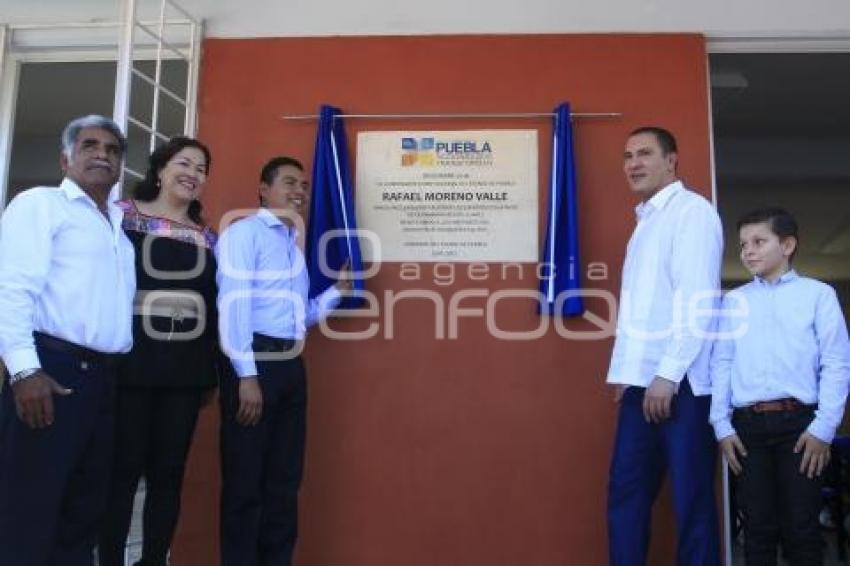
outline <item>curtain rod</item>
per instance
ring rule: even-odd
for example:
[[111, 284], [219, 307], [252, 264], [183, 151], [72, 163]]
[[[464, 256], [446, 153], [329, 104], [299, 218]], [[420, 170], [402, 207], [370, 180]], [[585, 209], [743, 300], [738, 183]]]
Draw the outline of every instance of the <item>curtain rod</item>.
[[[543, 113], [446, 113], [424, 114], [339, 114], [335, 117], [342, 118], [365, 119], [440, 119], [444, 118], [455, 119], [505, 119], [550, 118], [556, 114], [549, 112]], [[585, 113], [571, 113], [571, 118], [590, 119], [610, 119], [622, 117], [623, 113], [615, 112]], [[305, 115], [282, 115], [283, 120], [316, 120], [319, 116], [315, 113]]]

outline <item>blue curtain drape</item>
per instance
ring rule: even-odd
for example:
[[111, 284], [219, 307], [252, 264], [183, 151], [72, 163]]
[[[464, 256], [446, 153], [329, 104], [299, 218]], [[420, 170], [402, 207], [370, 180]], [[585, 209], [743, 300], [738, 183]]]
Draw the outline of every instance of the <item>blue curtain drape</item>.
[[[356, 222], [354, 213], [352, 184], [348, 159], [346, 138], [342, 119], [338, 117], [340, 109], [324, 104], [320, 110], [313, 168], [313, 186], [305, 246], [307, 266], [310, 280], [309, 297], [315, 297], [336, 281], [322, 270], [319, 254], [323, 251], [319, 245], [321, 237], [329, 230], [340, 230], [339, 235], [333, 237], [324, 245], [325, 263], [331, 270], [339, 270], [349, 259], [351, 268], [354, 273], [362, 272], [362, 257], [356, 230]], [[364, 300], [360, 297], [355, 296], [344, 299], [338, 308], [354, 308], [360, 306]], [[355, 293], [363, 290], [363, 278], [355, 277], [352, 288]]]
[[576, 177], [570, 108], [569, 103], [562, 103], [554, 109], [552, 165], [548, 209], [548, 225], [541, 259], [543, 266], [540, 287], [542, 302], [539, 309], [542, 314], [574, 316], [584, 313], [583, 299], [577, 292], [580, 288], [581, 271], [579, 258]]

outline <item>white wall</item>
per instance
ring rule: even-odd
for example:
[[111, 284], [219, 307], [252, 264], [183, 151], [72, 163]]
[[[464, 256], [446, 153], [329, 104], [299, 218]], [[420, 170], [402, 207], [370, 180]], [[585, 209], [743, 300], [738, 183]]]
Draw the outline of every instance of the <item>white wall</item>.
[[[389, 0], [176, 0], [194, 15], [207, 20], [207, 36], [222, 37], [501, 33], [653, 32], [697, 32], [712, 36], [754, 36], [825, 35], [850, 37], [850, 1], [846, 0], [599, 0], [428, 0], [417, 1]], [[118, 19], [118, 0], [0, 0], [0, 22], [19, 23]], [[152, 17], [160, 0], [137, 0], [144, 17]]]

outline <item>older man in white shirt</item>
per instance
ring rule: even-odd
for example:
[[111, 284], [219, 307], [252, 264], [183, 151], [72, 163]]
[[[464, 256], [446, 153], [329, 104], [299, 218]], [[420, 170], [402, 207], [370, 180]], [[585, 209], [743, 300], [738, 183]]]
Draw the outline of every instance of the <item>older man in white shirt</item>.
[[722, 228], [716, 211], [704, 198], [685, 188], [677, 176], [677, 148], [674, 136], [662, 128], [646, 127], [633, 131], [626, 142], [624, 168], [628, 183], [641, 200], [637, 208], [637, 224], [628, 245], [622, 276], [621, 298], [616, 337], [607, 382], [616, 385], [620, 410], [609, 484], [608, 517], [610, 563], [614, 566], [646, 564], [652, 507], [665, 473], [669, 472], [678, 534], [677, 565], [684, 566], [719, 565], [719, 536], [713, 488], [716, 450], [708, 420], [711, 388], [708, 365], [719, 292], [719, 273], [722, 250]]
[[23, 192], [10, 203], [0, 222], [0, 351], [10, 376], [0, 394], [0, 565], [34, 565], [91, 566], [97, 525], [105, 505], [112, 450], [112, 395], [114, 371], [118, 358], [132, 347], [131, 308], [135, 284], [133, 247], [121, 229], [122, 212], [109, 197], [118, 177], [127, 142], [115, 122], [100, 116], [88, 116], [71, 121], [63, 132], [61, 162], [65, 177], [58, 187], [37, 187]]

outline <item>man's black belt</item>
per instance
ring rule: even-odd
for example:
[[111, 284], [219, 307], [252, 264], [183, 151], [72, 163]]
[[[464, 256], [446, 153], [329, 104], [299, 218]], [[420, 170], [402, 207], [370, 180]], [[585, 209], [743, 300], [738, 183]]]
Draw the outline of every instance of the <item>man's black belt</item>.
[[63, 339], [39, 332], [34, 332], [34, 339], [36, 345], [49, 350], [69, 354], [81, 361], [109, 368], [115, 368], [125, 355], [118, 353], [104, 353], [73, 343]]
[[273, 337], [259, 333], [253, 333], [253, 337], [252, 348], [254, 352], [288, 352], [294, 349], [299, 342], [293, 339]]

